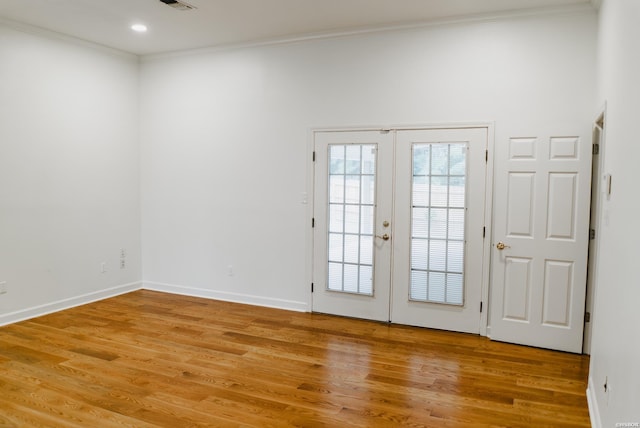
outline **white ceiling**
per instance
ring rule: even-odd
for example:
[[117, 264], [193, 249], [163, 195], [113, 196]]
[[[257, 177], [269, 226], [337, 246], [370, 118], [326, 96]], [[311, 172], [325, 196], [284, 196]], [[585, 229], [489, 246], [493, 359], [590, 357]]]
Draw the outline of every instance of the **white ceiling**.
[[[17, 21], [140, 55], [206, 47], [299, 37], [309, 35], [388, 26], [413, 24], [475, 15], [492, 14], [540, 8], [591, 4], [592, 0], [184, 0], [197, 8], [189, 11], [178, 11], [156, 0], [0, 0], [0, 17], [10, 21]], [[150, 30], [144, 34], [131, 32], [130, 27], [135, 22], [145, 23]]]

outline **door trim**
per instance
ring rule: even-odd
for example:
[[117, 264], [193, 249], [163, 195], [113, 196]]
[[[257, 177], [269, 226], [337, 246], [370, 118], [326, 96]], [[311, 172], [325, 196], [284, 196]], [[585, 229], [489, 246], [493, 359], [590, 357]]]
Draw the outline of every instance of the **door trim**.
[[604, 228], [602, 212], [603, 208], [603, 199], [608, 197], [603, 191], [603, 183], [606, 140], [607, 107], [606, 102], [593, 122], [593, 133], [599, 127], [599, 133], [597, 141], [593, 139], [591, 144], [599, 144], [599, 151], [596, 156], [594, 153], [592, 160], [592, 172], [597, 171], [599, 175], [594, 177], [592, 174], [591, 203], [591, 209], [590, 228], [595, 227], [595, 241], [593, 245], [589, 241], [589, 247], [587, 263], [587, 275], [585, 305], [585, 313], [591, 314], [588, 323], [585, 318], [582, 353], [587, 355], [591, 355], [591, 343], [594, 315], [595, 301], [597, 293], [597, 275], [598, 265], [597, 261], [600, 253], [600, 236]]
[[487, 132], [487, 157], [485, 179], [485, 195], [484, 220], [485, 228], [483, 248], [483, 265], [481, 283], [482, 310], [480, 320], [480, 336], [488, 336], [489, 285], [491, 260], [491, 248], [493, 221], [492, 213], [493, 205], [495, 126], [494, 121], [479, 121], [477, 122], [462, 122], [419, 124], [403, 124], [348, 126], [320, 126], [308, 128], [306, 160], [307, 167], [306, 176], [306, 192], [302, 193], [301, 203], [307, 206], [305, 223], [306, 261], [306, 279], [305, 283], [308, 306], [308, 312], [312, 312], [313, 295], [311, 289], [313, 281], [314, 247], [314, 231], [312, 225], [314, 210], [315, 184], [315, 163], [313, 159], [315, 132], [376, 131], [427, 130], [444, 129], [485, 128]]

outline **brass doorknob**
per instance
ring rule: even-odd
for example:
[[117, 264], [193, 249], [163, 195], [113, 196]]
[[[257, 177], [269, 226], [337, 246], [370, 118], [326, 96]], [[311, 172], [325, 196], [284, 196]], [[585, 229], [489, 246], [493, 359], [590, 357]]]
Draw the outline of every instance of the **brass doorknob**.
[[387, 241], [391, 238], [390, 237], [389, 235], [385, 233], [385, 234], [381, 236], [377, 235], [376, 236], [376, 237], [381, 239], [385, 241]]
[[496, 244], [496, 248], [499, 250], [504, 250], [506, 248], [511, 248], [510, 246], [503, 243], [504, 242], [499, 242]]

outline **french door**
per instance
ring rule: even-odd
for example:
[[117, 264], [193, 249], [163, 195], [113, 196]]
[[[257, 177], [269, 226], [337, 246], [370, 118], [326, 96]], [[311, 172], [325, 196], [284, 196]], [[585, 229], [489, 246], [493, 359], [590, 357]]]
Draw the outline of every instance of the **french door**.
[[407, 129], [388, 131], [318, 131], [314, 135], [316, 158], [314, 176], [314, 279], [313, 310], [317, 312], [466, 332], [479, 332], [485, 246], [484, 234], [485, 210], [487, 127], [449, 129]]

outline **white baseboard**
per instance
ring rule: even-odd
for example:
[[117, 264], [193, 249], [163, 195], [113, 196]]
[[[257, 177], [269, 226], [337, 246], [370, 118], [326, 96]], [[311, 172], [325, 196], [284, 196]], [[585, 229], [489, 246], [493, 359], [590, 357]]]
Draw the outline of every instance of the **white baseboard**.
[[307, 302], [302, 302], [251, 295], [245, 294], [220, 291], [162, 283], [144, 281], [142, 285], [143, 289], [154, 291], [205, 298], [223, 301], [253, 305], [293, 311], [300, 312], [308, 312], [309, 308]]
[[0, 314], [0, 326], [8, 325], [29, 319], [45, 315], [113, 297], [130, 292], [142, 289], [218, 300], [302, 312], [309, 311], [308, 303], [236, 293], [217, 291], [205, 289], [152, 282], [135, 282], [57, 301], [5, 314]]
[[142, 282], [135, 282], [114, 287], [61, 300], [29, 308], [5, 314], [0, 314], [0, 326], [11, 324], [44, 315], [101, 300], [123, 294], [140, 289], [142, 286]]
[[586, 392], [591, 423], [592, 428], [602, 428], [602, 426], [596, 394], [595, 393], [596, 389], [591, 376], [589, 376], [588, 381], [588, 387]]

